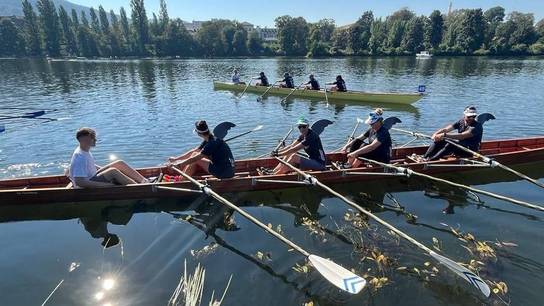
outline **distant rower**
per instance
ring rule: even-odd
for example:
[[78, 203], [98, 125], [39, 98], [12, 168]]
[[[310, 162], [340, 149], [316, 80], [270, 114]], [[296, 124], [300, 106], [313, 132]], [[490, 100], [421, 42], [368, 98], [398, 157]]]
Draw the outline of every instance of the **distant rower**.
[[97, 187], [107, 187], [117, 185], [124, 185], [142, 183], [146, 183], [149, 181], [121, 160], [116, 161], [105, 166], [101, 167], [95, 164], [95, 160], [90, 151], [92, 147], [95, 147], [97, 139], [95, 130], [89, 128], [80, 128], [75, 135], [79, 143], [72, 156], [69, 169], [68, 174], [74, 187], [90, 188]]
[[253, 78], [259, 80], [256, 84], [258, 86], [270, 86], [267, 78], [264, 72], [260, 72], [259, 77]]
[[178, 157], [170, 157], [167, 162], [172, 166], [177, 166], [188, 175], [193, 175], [199, 168], [212, 175], [218, 178], [233, 178], [235, 171], [235, 162], [230, 148], [225, 141], [216, 137], [210, 132], [206, 121], [201, 120], [196, 122], [194, 132], [204, 140], [197, 148], [193, 149]]
[[240, 75], [238, 69], [234, 69], [232, 76], [232, 83], [237, 84], [245, 85], [245, 82], [240, 81]]
[[[295, 165], [299, 167], [303, 170], [326, 170], [326, 157], [319, 135], [312, 130], [309, 126], [309, 121], [301, 117], [296, 123], [300, 133], [299, 137], [294, 142], [278, 152], [273, 152], [273, 155], [278, 156], [287, 156], [287, 162]], [[273, 170], [274, 174], [282, 174], [290, 172], [292, 170], [287, 166], [281, 163]], [[308, 157], [305, 157], [297, 154], [297, 152], [303, 148]]]
[[313, 74], [310, 74], [309, 76], [309, 80], [308, 82], [303, 85], [305, 85], [307, 89], [314, 90], [320, 90], [320, 86], [318, 81], [315, 78]]
[[327, 85], [333, 85], [330, 90], [333, 91], [346, 92], [347, 90], [346, 84], [341, 75], [339, 75], [336, 77], [336, 81], [332, 83], [327, 83]]
[[[433, 143], [430, 146], [422, 158], [419, 158], [420, 161], [428, 161], [437, 160], [449, 154], [453, 154], [459, 157], [469, 157], [472, 155], [446, 142], [445, 139], [450, 139], [457, 140], [460, 145], [464, 146], [473, 151], [478, 151], [482, 140], [483, 132], [483, 125], [476, 120], [477, 115], [477, 111], [474, 106], [470, 106], [464, 109], [464, 117], [457, 121], [443, 128], [436, 131], [432, 136]], [[448, 133], [456, 129], [458, 133]]]
[[[383, 126], [383, 110], [379, 108], [370, 113], [365, 123], [369, 125], [370, 127], [367, 131], [348, 143], [341, 151], [348, 152], [348, 167], [356, 168], [362, 165], [363, 161], [359, 160], [358, 157], [362, 157], [373, 160], [385, 163], [389, 163], [390, 161], [392, 148], [392, 141], [388, 129]], [[370, 140], [368, 145], [364, 145], [364, 140], [366, 139]]]
[[293, 78], [288, 72], [284, 73], [284, 79], [283, 79], [278, 82], [281, 82], [280, 87], [285, 88], [293, 88], [295, 87]]

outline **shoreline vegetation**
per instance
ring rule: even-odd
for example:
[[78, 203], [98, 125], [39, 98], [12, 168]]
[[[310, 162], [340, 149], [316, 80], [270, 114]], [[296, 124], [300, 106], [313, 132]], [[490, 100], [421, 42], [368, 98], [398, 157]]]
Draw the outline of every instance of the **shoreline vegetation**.
[[169, 18], [166, 2], [161, 0], [158, 16], [154, 13], [149, 19], [142, 0], [130, 0], [130, 19], [123, 7], [117, 12], [106, 12], [102, 6], [90, 9], [89, 17], [85, 12], [73, 10], [69, 13], [60, 5], [57, 9], [51, 0], [38, 0], [36, 9], [26, 0], [22, 0], [24, 18], [0, 17], [0, 57], [25, 57], [121, 59], [166, 58], [204, 58], [298, 56], [315, 57], [374, 56], [378, 57], [397, 56], [412, 56], [425, 49], [436, 56], [521, 56], [544, 55], [544, 18], [536, 23], [533, 14], [513, 11], [507, 15], [503, 7], [497, 6], [484, 11], [480, 9], [460, 9], [445, 13], [435, 10], [428, 16], [419, 16], [405, 7], [384, 18], [375, 18], [372, 11], [366, 11], [354, 24], [338, 27], [333, 19], [323, 19], [315, 23], [309, 23], [302, 17], [281, 16], [275, 19], [277, 41], [263, 41], [256, 30], [246, 29], [242, 22], [220, 19], [203, 22], [200, 28], [192, 32], [187, 30], [182, 20]]

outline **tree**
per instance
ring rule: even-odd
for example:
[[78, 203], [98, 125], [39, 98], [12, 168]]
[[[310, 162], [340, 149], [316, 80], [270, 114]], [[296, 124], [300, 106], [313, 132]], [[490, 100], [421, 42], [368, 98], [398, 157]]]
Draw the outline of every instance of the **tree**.
[[5, 19], [0, 22], [0, 55], [13, 56], [22, 56], [26, 54], [25, 49], [25, 42], [24, 38], [20, 33], [18, 29], [11, 20]]
[[37, 4], [40, 14], [40, 18], [47, 54], [54, 57], [60, 55], [60, 37], [61, 31], [60, 27], [59, 20], [55, 7], [51, 0], [38, 0]]
[[[160, 0], [159, 22], [160, 28], [160, 33], [163, 33], [165, 30], [169, 22], [169, 17], [167, 9], [166, 1], [164, 0]], [[179, 26], [179, 25], [180, 24], [176, 25]]]
[[100, 28], [100, 24], [99, 19], [94, 8], [92, 7], [91, 6], [90, 11], [91, 25], [91, 29], [97, 34], [99, 34], [101, 30]]
[[247, 46], [248, 33], [247, 32], [244, 28], [241, 27], [234, 33], [232, 45], [234, 55], [245, 55], [248, 53]]
[[469, 9], [464, 12], [462, 19], [462, 25], [456, 40], [456, 44], [464, 54], [471, 54], [475, 51], [479, 49], [482, 45], [484, 41], [484, 37], [486, 30], [486, 24], [484, 18], [483, 13], [481, 9]]
[[395, 22], [396, 21], [402, 21], [407, 22], [411, 20], [416, 17], [415, 13], [409, 10], [408, 8], [404, 7], [394, 13], [388, 17], [386, 21], [387, 21], [391, 24]]
[[338, 54], [345, 51], [346, 50], [348, 46], [349, 34], [349, 28], [345, 27], [341, 28], [336, 28], [333, 32], [331, 39], [332, 40], [332, 44], [331, 53], [334, 54]]
[[121, 47], [122, 53], [126, 55], [131, 54], [133, 49], [132, 46], [130, 31], [130, 27], [128, 19], [126, 13], [125, 9], [121, 7], [120, 12], [120, 16], [121, 38]]
[[26, 43], [28, 50], [29, 55], [33, 56], [42, 55], [42, 50], [40, 34], [38, 24], [38, 18], [32, 6], [28, 0], [23, 0], [22, 4], [25, 22], [25, 31]]
[[263, 50], [262, 41], [261, 37], [257, 31], [253, 31], [249, 33], [249, 36], [247, 46], [248, 50], [251, 55], [260, 55]]
[[307, 49], [306, 41], [309, 33], [309, 28], [306, 20], [302, 17], [293, 18], [293, 17], [287, 15], [275, 18], [275, 22], [278, 33], [278, 40], [281, 50], [285, 52], [288, 55], [306, 55]]
[[185, 27], [183, 23], [180, 19], [175, 19], [168, 22], [164, 31], [163, 37], [160, 41], [160, 43], [157, 49], [158, 54], [162, 56], [187, 56], [192, 54], [193, 45], [193, 41], [192, 37]]
[[371, 32], [371, 37], [369, 41], [369, 50], [372, 55], [377, 55], [383, 53], [385, 45], [387, 41], [387, 32], [385, 27], [385, 23], [381, 19], [377, 19], [372, 23]]
[[371, 27], [374, 20], [373, 13], [370, 11], [366, 11], [350, 28], [350, 35], [348, 43], [348, 46], [354, 54], [362, 54], [368, 50], [368, 45], [371, 35]]
[[444, 19], [440, 11], [436, 10], [431, 13], [429, 18], [430, 22], [429, 26], [429, 30], [427, 32], [427, 40], [430, 46], [434, 49], [438, 48], [442, 40], [443, 36]]
[[392, 24], [388, 31], [387, 44], [390, 49], [395, 49], [400, 47], [402, 41], [405, 28], [405, 21], [399, 20], [395, 20]]
[[101, 4], [99, 7], [99, 16], [101, 28], [102, 33], [106, 36], [110, 33], [110, 26], [107, 14]]
[[543, 17], [535, 26], [535, 30], [537, 35], [539, 39], [538, 41], [542, 43], [544, 43], [544, 19]]
[[73, 31], [72, 20], [71, 20], [63, 6], [60, 6], [59, 11], [59, 17], [61, 25], [63, 30], [64, 36], [66, 43], [66, 52], [70, 55], [78, 55], [78, 49], [76, 39]]
[[514, 25], [514, 30], [510, 37], [510, 45], [514, 46], [519, 44], [530, 45], [536, 41], [537, 37], [534, 26], [534, 15], [531, 13], [526, 14], [514, 11], [515, 12], [510, 13], [508, 18]]
[[496, 6], [489, 9], [485, 11], [484, 16], [485, 20], [489, 23], [499, 23], [503, 22], [505, 15], [505, 10], [504, 8], [500, 6]]
[[424, 23], [422, 17], [413, 17], [406, 25], [406, 30], [403, 36], [403, 38], [400, 46], [402, 50], [411, 53], [415, 53], [423, 49], [424, 35]]
[[144, 4], [144, 0], [131, 0], [131, 7], [132, 11], [131, 18], [134, 35], [134, 39], [137, 50], [139, 55], [143, 55], [147, 54], [145, 46], [149, 41], [149, 30], [148, 21]]

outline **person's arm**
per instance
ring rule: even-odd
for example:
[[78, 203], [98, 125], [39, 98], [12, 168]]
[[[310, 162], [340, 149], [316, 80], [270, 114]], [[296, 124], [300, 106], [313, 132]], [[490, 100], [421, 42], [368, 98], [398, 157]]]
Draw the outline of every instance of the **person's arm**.
[[446, 134], [447, 133], [453, 130], [454, 130], [454, 125], [452, 124], [449, 125], [436, 131], [431, 137], [433, 141], [439, 141], [443, 139]]
[[297, 143], [299, 144], [294, 144], [290, 146], [290, 148], [282, 150], [281, 152], [278, 152], [278, 155], [282, 156], [289, 155], [293, 153], [297, 152], [305, 147], [304, 146], [302, 143], [301, 143]]
[[473, 131], [474, 128], [470, 127], [472, 128], [469, 128], [465, 131], [461, 133], [457, 133], [451, 134], [445, 133], [444, 136], [446, 138], [458, 140], [462, 140], [473, 137], [474, 136]]
[[170, 157], [168, 158], [168, 162], [172, 163], [178, 160], [182, 160], [188, 158], [190, 155], [199, 150], [199, 147], [197, 147], [179, 156], [175, 157]]
[[298, 142], [298, 140], [294, 140], [292, 143], [286, 146], [282, 149], [278, 150], [277, 154], [280, 155], [286, 154], [284, 153], [286, 152], [293, 148]]
[[108, 187], [115, 186], [115, 184], [106, 182], [99, 182], [90, 180], [84, 177], [74, 177], [75, 182], [78, 187], [87, 188]]
[[367, 130], [366, 132], [354, 138], [347, 143], [341, 150], [343, 152], [347, 152], [347, 151], [351, 146], [355, 140], [364, 140], [369, 136], [369, 132]]
[[172, 165], [174, 165], [180, 168], [193, 163], [196, 161], [201, 159], [205, 157], [206, 156], [201, 153], [197, 153], [199, 154], [194, 154], [194, 155], [186, 159], [184, 159], [178, 162], [173, 163]]
[[349, 157], [356, 157], [358, 156], [366, 153], [371, 152], [381, 145], [381, 142], [377, 139], [375, 139], [372, 143], [357, 150], [347, 155]]

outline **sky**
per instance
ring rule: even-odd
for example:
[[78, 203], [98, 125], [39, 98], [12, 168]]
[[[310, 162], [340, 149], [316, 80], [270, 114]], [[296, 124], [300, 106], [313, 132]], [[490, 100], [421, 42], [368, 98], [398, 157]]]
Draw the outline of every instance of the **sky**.
[[[199, 20], [209, 20], [213, 18], [232, 19], [240, 21], [247, 21], [256, 25], [272, 27], [275, 18], [282, 15], [301, 16], [311, 23], [324, 18], [331, 18], [335, 20], [337, 25], [341, 26], [353, 23], [365, 10], [373, 10], [375, 17], [384, 17], [403, 7], [407, 7], [418, 14], [429, 15], [435, 8], [446, 14], [450, 1], [444, 0], [383, 0], [379, 1], [357, 0], [313, 0], [309, 1], [283, 0], [268, 1], [264, 0], [237, 0], [233, 1], [219, 0], [167, 0], [168, 11], [171, 18], [177, 17], [186, 21]], [[534, 13], [536, 21], [544, 17], [544, 0], [507, 0], [499, 1], [485, 0], [481, 1], [469, 0], [452, 1], [453, 9], [468, 8], [478, 8], [487, 9], [494, 6], [503, 6], [508, 12], [516, 10], [526, 13]], [[71, 2], [95, 8], [100, 4], [107, 10], [118, 11], [121, 6], [125, 7], [129, 15], [130, 0], [68, 0]], [[144, 0], [149, 18], [152, 12], [158, 13], [159, 7], [159, 0]]]

